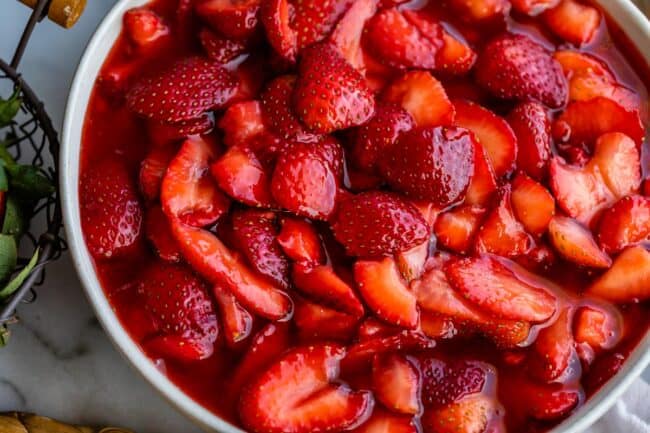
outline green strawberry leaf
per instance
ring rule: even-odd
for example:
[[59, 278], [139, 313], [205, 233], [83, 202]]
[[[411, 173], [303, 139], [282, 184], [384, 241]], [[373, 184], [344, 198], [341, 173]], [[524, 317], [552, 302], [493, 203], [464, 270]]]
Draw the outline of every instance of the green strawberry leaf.
[[7, 345], [10, 337], [10, 332], [6, 325], [0, 325], [0, 348], [1, 348]]
[[7, 197], [5, 208], [5, 214], [1, 232], [4, 234], [14, 236], [15, 238], [19, 238], [25, 230], [25, 222], [23, 210], [20, 204], [12, 194]]
[[6, 298], [18, 290], [37, 263], [39, 255], [39, 249], [37, 248], [34, 254], [27, 265], [0, 291], [0, 299]]
[[7, 192], [9, 188], [9, 184], [4, 164], [5, 163], [0, 160], [0, 191], [3, 192]]
[[19, 111], [21, 103], [20, 94], [20, 90], [16, 89], [13, 94], [8, 100], [4, 100], [0, 98], [0, 128], [10, 124]]
[[18, 258], [16, 240], [12, 235], [0, 234], [0, 281], [6, 281], [12, 274], [17, 264], [17, 256]]
[[6, 169], [9, 175], [9, 183], [10, 187], [21, 199], [36, 200], [47, 197], [55, 191], [54, 185], [40, 170], [33, 166], [29, 165], [8, 165]]

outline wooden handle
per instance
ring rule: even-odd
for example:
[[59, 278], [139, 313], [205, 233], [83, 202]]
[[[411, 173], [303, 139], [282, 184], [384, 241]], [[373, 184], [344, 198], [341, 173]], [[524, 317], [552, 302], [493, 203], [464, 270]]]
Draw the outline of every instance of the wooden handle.
[[110, 427], [99, 429], [69, 425], [48, 418], [30, 414], [18, 413], [0, 413], [0, 432], [5, 433], [133, 433], [128, 430], [118, 428]]
[[[65, 28], [70, 28], [78, 21], [84, 10], [86, 5], [86, 0], [52, 0], [48, 12], [48, 18], [54, 22]], [[23, 3], [33, 9], [37, 4], [39, 0], [19, 0]]]

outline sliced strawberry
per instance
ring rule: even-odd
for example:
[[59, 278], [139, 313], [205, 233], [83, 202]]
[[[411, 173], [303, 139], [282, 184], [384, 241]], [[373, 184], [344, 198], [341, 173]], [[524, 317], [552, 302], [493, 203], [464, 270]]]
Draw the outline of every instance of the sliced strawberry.
[[298, 41], [297, 32], [291, 27], [290, 22], [293, 12], [293, 5], [290, 5], [288, 0], [269, 0], [263, 2], [260, 14], [260, 18], [265, 29], [267, 38], [270, 44], [277, 53], [285, 60], [290, 62], [294, 62], [298, 51]]
[[455, 114], [454, 107], [449, 100], [441, 83], [428, 72], [424, 71], [409, 71], [391, 83], [383, 93], [383, 100], [400, 106], [410, 113], [414, 120], [416, 125], [420, 127], [445, 126], [453, 124]]
[[228, 209], [231, 201], [219, 191], [216, 184], [209, 174], [209, 164], [214, 155], [214, 150], [211, 144], [199, 137], [194, 137], [185, 141], [167, 169], [161, 188], [161, 201], [164, 212], [170, 219], [177, 219], [184, 223], [198, 227], [212, 224], [222, 216]]
[[589, 363], [593, 361], [596, 355], [601, 353], [614, 347], [619, 343], [623, 334], [623, 322], [619, 312], [612, 306], [603, 306], [595, 304], [579, 308], [576, 312], [573, 321], [573, 333], [579, 354], [583, 360]]
[[210, 170], [212, 175], [221, 189], [232, 198], [250, 206], [271, 207], [274, 202], [271, 194], [270, 177], [266, 170], [253, 151], [249, 147], [232, 146], [218, 160], [211, 165]]
[[230, 39], [221, 36], [206, 28], [204, 28], [199, 33], [199, 37], [202, 47], [209, 58], [222, 64], [228, 63], [246, 52], [247, 48], [246, 44], [242, 41]]
[[561, 216], [554, 216], [550, 222], [548, 227], [549, 231], [549, 237], [553, 245], [558, 252], [564, 259], [582, 266], [598, 268], [609, 268], [612, 263], [611, 258], [603, 251], [599, 247], [592, 235], [590, 231], [574, 219]]
[[435, 313], [421, 312], [420, 317], [420, 327], [422, 332], [428, 337], [434, 339], [451, 339], [459, 335], [463, 332], [451, 318], [436, 314]]
[[453, 101], [456, 112], [455, 125], [466, 128], [473, 132], [485, 150], [497, 177], [500, 177], [510, 173], [513, 169], [517, 155], [517, 139], [512, 129], [504, 119], [477, 104], [467, 101], [458, 100]]
[[536, 323], [545, 321], [553, 315], [556, 309], [557, 299], [540, 279], [530, 280], [526, 272], [510, 263], [506, 267], [506, 263], [493, 256], [487, 255], [479, 258], [467, 258], [449, 261], [445, 266], [445, 273], [451, 285], [469, 301], [498, 316], [505, 319], [526, 321]]
[[413, 119], [409, 113], [403, 109], [393, 104], [379, 104], [373, 118], [363, 125], [356, 131], [352, 151], [351, 158], [355, 165], [361, 169], [372, 173], [376, 168], [377, 162], [386, 149], [393, 145], [401, 133], [409, 130], [414, 127], [414, 123]]
[[420, 392], [421, 381], [419, 372], [413, 363], [401, 355], [391, 354], [384, 356], [376, 356], [373, 362], [372, 373], [372, 383], [374, 395], [383, 405], [392, 410], [399, 413], [415, 415], [421, 411]]
[[331, 43], [322, 43], [309, 47], [302, 52], [299, 68], [299, 72], [294, 91], [294, 105], [296, 112], [305, 125], [311, 130], [320, 133], [327, 133], [363, 124], [373, 116], [375, 108], [374, 96], [368, 87], [363, 76], [346, 61]]
[[440, 128], [431, 128], [417, 129], [403, 133], [395, 144], [385, 152], [380, 162], [380, 170], [391, 186], [414, 199], [430, 200], [437, 206], [443, 207], [462, 200], [470, 182], [474, 169], [474, 156], [475, 140], [470, 132], [461, 128]]
[[254, 33], [258, 25], [258, 16], [262, 0], [201, 0], [196, 3], [195, 8], [199, 16], [212, 26], [215, 30], [224, 35], [236, 39], [246, 39]]
[[475, 248], [478, 253], [491, 253], [506, 257], [516, 257], [527, 253], [534, 245], [534, 241], [530, 234], [527, 233], [524, 227], [515, 217], [511, 202], [511, 192], [509, 187], [504, 187], [499, 204], [488, 214], [476, 236], [475, 243]]
[[368, 316], [359, 326], [357, 332], [357, 337], [359, 341], [364, 341], [372, 339], [379, 336], [384, 337], [393, 336], [398, 334], [403, 331], [398, 327], [390, 325], [372, 316]]
[[297, 328], [301, 341], [320, 340], [349, 341], [357, 330], [358, 318], [353, 316], [321, 305], [299, 297], [295, 302], [295, 308], [293, 320]]
[[218, 325], [212, 302], [209, 298], [205, 284], [194, 275], [187, 266], [156, 263], [146, 269], [137, 285], [137, 291], [144, 301], [146, 310], [153, 316], [159, 331], [158, 335], [150, 341], [153, 346], [148, 346], [149, 340], [143, 344], [150, 349], [154, 348], [161, 355], [183, 360], [195, 360], [208, 358], [213, 352], [218, 333]]
[[643, 301], [650, 298], [650, 253], [645, 247], [640, 245], [627, 248], [616, 258], [611, 268], [591, 285], [586, 293], [603, 298], [613, 302], [622, 303], [639, 301]]
[[291, 26], [296, 29], [298, 48], [299, 51], [309, 46], [326, 38], [332, 31], [339, 20], [356, 0], [328, 0], [319, 2], [299, 1], [295, 1], [294, 19]]
[[415, 296], [409, 291], [408, 286], [404, 283], [394, 260], [390, 258], [385, 258], [380, 261], [357, 261], [354, 266], [354, 276], [359, 290], [363, 298], [370, 308], [378, 317], [387, 322], [402, 327], [412, 329], [416, 328], [418, 323], [418, 312]]
[[145, 214], [144, 224], [146, 236], [151, 243], [158, 257], [167, 262], [179, 262], [181, 259], [181, 253], [176, 240], [174, 238], [168, 221], [160, 206], [156, 205], [148, 208]]
[[81, 222], [88, 250], [96, 258], [107, 259], [127, 255], [132, 252], [141, 238], [142, 210], [138, 197], [136, 188], [124, 164], [116, 159], [112, 158], [99, 161], [92, 166], [92, 170], [86, 170], [80, 180], [79, 194]]
[[215, 299], [218, 304], [222, 319], [223, 329], [227, 343], [232, 347], [249, 337], [252, 329], [253, 321], [252, 315], [238, 303], [236, 299], [232, 293], [218, 284], [212, 286], [212, 292]]
[[355, 256], [369, 257], [387, 255], [407, 250], [421, 243], [428, 238], [429, 229], [425, 221], [413, 205], [396, 194], [374, 191], [362, 193], [342, 202], [332, 222], [332, 227], [335, 237], [346, 249], [348, 255]]
[[139, 190], [147, 201], [155, 201], [159, 199], [162, 182], [168, 166], [176, 154], [177, 150], [175, 146], [167, 145], [165, 146], [155, 147], [149, 152], [141, 163], [139, 175]]
[[427, 239], [409, 250], [396, 254], [395, 257], [399, 270], [403, 278], [408, 282], [420, 278], [424, 271], [426, 261], [429, 255], [430, 243], [430, 239]]
[[440, 214], [436, 220], [434, 227], [434, 232], [439, 245], [449, 250], [462, 254], [466, 254], [473, 243], [476, 234], [486, 213], [486, 209], [479, 206], [461, 206]]
[[608, 67], [605, 62], [595, 56], [582, 52], [570, 50], [558, 50], [552, 55], [560, 64], [565, 74], [569, 79], [576, 76], [592, 75], [602, 77], [610, 81], [615, 81], [615, 77]]
[[514, 213], [518, 219], [523, 225], [527, 232], [537, 236], [543, 235], [546, 231], [552, 218], [555, 213], [555, 201], [552, 195], [544, 186], [533, 180], [524, 174], [518, 173], [512, 184], [512, 193], [511, 200]]
[[601, 17], [599, 11], [595, 8], [581, 3], [575, 0], [563, 0], [556, 6], [548, 10], [543, 14], [542, 19], [551, 30], [555, 34], [565, 40], [577, 46], [589, 43], [594, 39], [600, 26]]
[[339, 179], [331, 162], [327, 160], [323, 151], [316, 145], [310, 144], [296, 143], [278, 157], [271, 181], [271, 192], [276, 202], [286, 209], [299, 215], [317, 219], [328, 219], [335, 209]]
[[509, 320], [490, 318], [489, 320], [473, 324], [484, 336], [488, 338], [500, 349], [516, 349], [530, 344], [532, 327], [530, 322], [518, 320]]
[[390, 335], [376, 335], [357, 343], [350, 347], [342, 365], [343, 371], [359, 371], [360, 368], [367, 372], [366, 368], [375, 356], [390, 353], [396, 353], [425, 350], [433, 348], [436, 344], [434, 340], [428, 338], [419, 332], [402, 330], [398, 334]]
[[567, 82], [559, 65], [545, 48], [525, 35], [504, 34], [494, 39], [487, 44], [479, 56], [476, 66], [476, 78], [478, 82], [495, 96], [505, 99], [511, 99], [523, 101], [539, 101], [552, 108], [559, 108], [566, 103], [568, 91]]
[[97, 78], [97, 83], [98, 87], [107, 98], [111, 101], [116, 101], [121, 103], [124, 99], [125, 95], [131, 86], [134, 79], [142, 66], [144, 62], [145, 58], [139, 58], [135, 59], [131, 59], [106, 65], [101, 69]]
[[276, 320], [285, 318], [291, 311], [291, 302], [288, 296], [266, 280], [249, 269], [240, 258], [227, 249], [219, 239], [211, 233], [202, 229], [186, 226], [176, 222], [171, 226], [185, 258], [197, 272], [213, 284], [222, 284], [235, 295], [237, 299], [244, 307], [261, 316]]
[[152, 142], [157, 146], [166, 146], [173, 142], [182, 140], [192, 135], [204, 135], [209, 133], [214, 127], [214, 123], [213, 116], [209, 114], [205, 114], [197, 118], [173, 123], [160, 122], [153, 120], [147, 120], [147, 133]]
[[334, 345], [321, 345], [295, 349], [284, 356], [256, 380], [244, 389], [239, 406], [240, 417], [245, 427], [255, 432], [282, 433], [304, 433], [334, 430], [343, 430], [363, 420], [374, 405], [372, 395], [369, 391], [352, 391], [344, 385], [334, 383], [339, 371], [338, 366], [346, 351], [342, 347]]
[[508, 375], [499, 377], [499, 394], [504, 404], [520, 408], [523, 413], [539, 421], [550, 421], [562, 419], [576, 407], [583, 399], [583, 394], [581, 390], [572, 387], [568, 387], [558, 383], [548, 384], [542, 384], [531, 380], [525, 375], [514, 371]]
[[608, 133], [599, 137], [595, 145], [594, 157], [589, 164], [593, 171], [596, 165], [603, 177], [604, 182], [609, 188], [617, 199], [639, 192], [642, 180], [641, 171], [641, 156], [637, 147], [631, 138], [621, 133]]
[[562, 381], [572, 374], [574, 369], [578, 366], [578, 361], [574, 338], [573, 339], [571, 319], [572, 313], [569, 308], [565, 308], [558, 316], [555, 322], [540, 331], [532, 347], [532, 351], [529, 357], [529, 373], [535, 378], [544, 382]]
[[606, 253], [617, 253], [629, 246], [644, 240], [650, 239], [650, 198], [637, 195], [626, 196], [604, 212], [599, 223], [598, 238], [599, 243]]
[[470, 23], [477, 23], [498, 20], [503, 20], [510, 10], [510, 3], [506, 0], [451, 0], [450, 6], [457, 16]]
[[584, 380], [586, 389], [590, 392], [594, 392], [603, 387], [601, 386], [619, 372], [625, 363], [627, 355], [618, 351], [614, 351], [604, 355], [598, 358], [587, 373]]
[[551, 153], [551, 125], [547, 113], [543, 106], [538, 103], [532, 102], [526, 102], [518, 105], [509, 115], [507, 119], [517, 139], [517, 167], [536, 180], [541, 180], [546, 174], [547, 166]]
[[487, 431], [488, 427], [496, 420], [499, 415], [500, 411], [498, 404], [492, 399], [488, 397], [479, 395], [480, 396], [473, 396], [440, 408], [426, 410], [421, 419], [422, 425], [425, 433], [478, 433]]
[[458, 36], [454, 35], [444, 29], [442, 37], [444, 43], [441, 49], [437, 52], [436, 57], [437, 70], [443, 73], [454, 75], [466, 75], [473, 67], [477, 58], [477, 54], [469, 45], [467, 41]]
[[482, 392], [490, 380], [494, 380], [496, 373], [494, 368], [488, 364], [479, 361], [459, 360], [449, 364], [441, 360], [427, 356], [420, 358], [420, 368], [422, 372], [422, 399], [426, 408], [444, 407]]
[[141, 50], [146, 49], [150, 49], [154, 46], [159, 44], [161, 40], [166, 39], [170, 33], [169, 27], [161, 17], [152, 10], [145, 6], [133, 8], [126, 11], [123, 16], [124, 30], [129, 40]]
[[532, 16], [535, 16], [541, 13], [545, 10], [555, 7], [561, 0], [511, 0], [512, 6], [516, 11]]
[[364, 313], [364, 307], [351, 286], [338, 276], [332, 267], [324, 265], [311, 266], [303, 263], [295, 263], [293, 267], [293, 281], [296, 287], [305, 294], [322, 302], [326, 305], [329, 305], [338, 310], [352, 315], [356, 317], [361, 317]]
[[370, 419], [355, 429], [350, 431], [353, 433], [418, 433], [418, 429], [414, 420], [412, 417], [394, 414], [375, 408]]
[[324, 261], [324, 256], [321, 238], [315, 228], [309, 222], [300, 219], [287, 217], [282, 220], [282, 226], [280, 232], [277, 237], [277, 241], [280, 245], [287, 256], [292, 260], [298, 262], [305, 262], [309, 264], [320, 264]]
[[258, 101], [245, 101], [230, 106], [225, 112], [217, 125], [224, 131], [224, 143], [229, 147], [248, 144], [251, 139], [264, 131], [265, 129], [262, 116], [262, 104]]
[[330, 35], [330, 40], [346, 60], [357, 69], [361, 70], [365, 68], [365, 64], [361, 47], [361, 40], [365, 27], [367, 21], [374, 16], [377, 10], [377, 6], [378, 0], [359, 0], [354, 2], [340, 20]]
[[474, 173], [470, 182], [465, 199], [465, 203], [469, 205], [485, 206], [490, 203], [497, 190], [497, 181], [496, 176], [487, 152], [483, 145], [477, 140], [475, 140], [474, 155]]
[[139, 115], [162, 122], [173, 123], [196, 118], [207, 111], [224, 106], [234, 94], [237, 87], [237, 83], [230, 73], [217, 62], [197, 57], [190, 57], [175, 63], [157, 74], [140, 79], [131, 89], [127, 95], [127, 102], [130, 109]]

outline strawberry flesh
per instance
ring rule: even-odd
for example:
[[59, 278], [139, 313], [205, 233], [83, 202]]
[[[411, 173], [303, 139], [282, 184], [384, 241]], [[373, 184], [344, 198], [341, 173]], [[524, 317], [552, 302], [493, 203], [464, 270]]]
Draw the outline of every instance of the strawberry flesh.
[[517, 139], [518, 152], [517, 153], [517, 167], [534, 179], [541, 180], [545, 175], [547, 171], [547, 166], [551, 153], [551, 124], [546, 111], [543, 106], [538, 103], [532, 102], [527, 102], [518, 105], [509, 115], [507, 119]]
[[415, 366], [408, 359], [401, 355], [391, 354], [392, 355], [379, 356], [374, 359], [372, 369], [372, 382], [374, 394], [381, 403], [388, 408], [396, 412], [413, 415], [419, 413], [421, 408], [420, 397], [420, 391], [421, 381], [419, 372]]
[[650, 238], [650, 198], [637, 195], [631, 195], [623, 198], [604, 212], [599, 223], [598, 236], [598, 242], [606, 253], [617, 253], [629, 246]]

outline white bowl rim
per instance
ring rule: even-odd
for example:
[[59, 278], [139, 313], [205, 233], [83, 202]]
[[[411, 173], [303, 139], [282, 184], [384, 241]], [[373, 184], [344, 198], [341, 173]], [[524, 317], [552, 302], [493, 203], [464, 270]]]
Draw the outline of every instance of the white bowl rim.
[[[237, 427], [227, 422], [191, 398], [161, 372], [132, 339], [124, 329], [107, 299], [94, 270], [93, 262], [86, 246], [80, 225], [78, 200], [79, 151], [88, 100], [97, 75], [121, 28], [121, 16], [129, 8], [146, 4], [150, 0], [118, 0], [99, 26], [87, 46], [76, 71], [67, 102], [63, 126], [60, 165], [59, 169], [65, 231], [73, 262], [88, 298], [101, 324], [111, 340], [121, 353], [148, 382], [175, 407], [204, 429], [225, 433], [246, 433]], [[606, 412], [650, 363], [650, 331], [645, 336], [629, 356], [621, 370], [602, 387], [589, 401], [562, 423], [549, 433], [578, 433], [586, 429]], [[650, 38], [650, 21], [628, 0], [596, 0], [616, 23], [625, 23], [625, 33], [650, 65], [650, 49], [646, 46]]]

